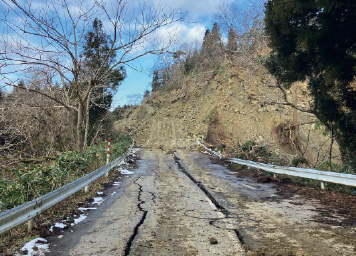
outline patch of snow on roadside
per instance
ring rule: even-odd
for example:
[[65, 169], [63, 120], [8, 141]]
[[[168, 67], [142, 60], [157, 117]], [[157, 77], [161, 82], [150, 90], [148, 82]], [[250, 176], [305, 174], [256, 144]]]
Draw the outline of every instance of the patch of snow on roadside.
[[121, 184], [121, 182], [114, 182], [113, 185], [116, 186], [120, 186]]
[[110, 195], [112, 196], [118, 192], [114, 192]]
[[119, 166], [124, 165], [128, 165], [128, 163], [127, 162], [123, 160], [124, 161], [122, 161], [117, 165]]
[[74, 218], [74, 223], [70, 224], [73, 226], [81, 222], [87, 218], [87, 216], [85, 215], [80, 215], [79, 218], [75, 219]]
[[63, 229], [67, 227], [67, 225], [66, 224], [57, 222], [56, 224], [55, 222], [55, 225], [50, 227], [50, 232], [53, 232], [53, 227], [59, 228]]
[[47, 240], [42, 238], [36, 238], [25, 244], [21, 249], [21, 251], [25, 253], [27, 252], [27, 254], [22, 254], [24, 255], [31, 256], [40, 255], [44, 255], [45, 252], [49, 252], [49, 244], [44, 244], [47, 243]]
[[81, 207], [79, 207], [78, 210], [81, 211], [94, 210], [96, 210], [98, 208], [92, 207], [87, 208]]
[[95, 204], [99, 205], [105, 200], [101, 197], [94, 197], [93, 200], [95, 201], [91, 204]]
[[97, 192], [97, 195], [103, 195], [105, 193], [103, 192]]
[[120, 170], [121, 174], [127, 175], [131, 175], [135, 173], [126, 169], [120, 169], [119, 172]]
[[63, 223], [55, 223], [55, 225], [54, 226], [58, 228], [64, 228], [68, 226]]
[[135, 154], [139, 152], [141, 150], [138, 148], [133, 148], [131, 151], [132, 154]]

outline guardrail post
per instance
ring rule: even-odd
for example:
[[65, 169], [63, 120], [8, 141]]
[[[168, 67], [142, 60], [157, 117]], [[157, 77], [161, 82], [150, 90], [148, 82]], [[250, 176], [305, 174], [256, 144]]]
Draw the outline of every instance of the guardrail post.
[[34, 227], [34, 219], [29, 219], [31, 220], [28, 220], [27, 224], [27, 228], [28, 232], [31, 232]]
[[322, 190], [326, 189], [325, 188], [325, 182], [321, 181], [320, 184]]
[[[106, 164], [109, 164], [110, 148], [110, 142], [111, 142], [109, 137], [108, 141], [107, 152], [107, 159]], [[109, 176], [109, 172], [108, 171], [105, 175], [105, 177], [108, 177]]]

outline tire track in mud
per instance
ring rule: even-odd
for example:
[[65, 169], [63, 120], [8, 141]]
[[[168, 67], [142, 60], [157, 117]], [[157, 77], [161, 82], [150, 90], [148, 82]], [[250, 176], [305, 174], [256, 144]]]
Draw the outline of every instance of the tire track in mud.
[[[225, 217], [221, 218], [222, 219], [226, 219], [230, 217], [231, 213], [218, 202], [210, 192], [206, 189], [202, 183], [198, 181], [182, 166], [180, 162], [180, 157], [179, 159], [174, 151], [173, 153], [173, 157], [178, 166], [178, 169], [184, 173], [191, 181], [197, 185], [200, 189], [211, 201], [215, 206]], [[234, 231], [241, 244], [244, 245], [245, 243], [244, 239], [240, 232], [235, 228], [231, 229]], [[208, 223], [213, 226], [218, 227], [213, 224], [218, 220], [216, 219], [208, 221], [210, 222]]]

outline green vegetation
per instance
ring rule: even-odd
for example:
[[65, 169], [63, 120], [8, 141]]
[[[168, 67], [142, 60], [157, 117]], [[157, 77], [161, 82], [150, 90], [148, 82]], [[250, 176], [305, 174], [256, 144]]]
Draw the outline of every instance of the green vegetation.
[[[81, 177], [106, 164], [106, 153], [107, 149], [106, 142], [87, 148], [86, 152], [72, 151], [63, 153], [50, 165], [25, 165], [21, 168], [13, 169], [12, 174], [13, 179], [0, 180], [0, 186], [1, 210], [9, 209], [38, 197], [56, 189]], [[129, 147], [131, 143], [131, 137], [124, 135], [117, 135], [111, 140], [114, 142], [111, 146], [110, 154], [111, 160], [115, 159], [124, 153]]]
[[210, 125], [211, 124], [214, 122], [216, 113], [216, 108], [212, 109], [205, 117], [204, 115], [203, 123]]
[[291, 163], [292, 166], [297, 167], [301, 164], [308, 164], [308, 162], [306, 158], [305, 157], [302, 157], [298, 158], [294, 158]]
[[269, 163], [272, 162], [270, 161], [275, 162], [277, 158], [263, 146], [259, 146], [255, 141], [248, 140], [250, 141], [246, 141], [243, 145], [238, 148], [238, 152], [236, 156], [236, 158], [261, 162]]
[[266, 32], [270, 39], [269, 45], [272, 52], [266, 64], [267, 69], [276, 77], [280, 89], [289, 88], [294, 81], [308, 81], [310, 93], [314, 101], [313, 107], [309, 112], [314, 113], [321, 122], [328, 128], [340, 147], [343, 162], [356, 166], [356, 96], [354, 82], [356, 71], [356, 6], [354, 0], [347, 0], [343, 1], [329, 0], [320, 1], [316, 0], [305, 1], [301, 0], [269, 0], [266, 5], [265, 21]]
[[248, 151], [252, 150], [252, 147], [256, 145], [256, 142], [252, 141], [248, 141], [246, 142], [239, 148], [240, 150], [245, 152]]
[[215, 66], [213, 70], [213, 74], [214, 76], [218, 75], [222, 75], [225, 71], [225, 67], [223, 66]]

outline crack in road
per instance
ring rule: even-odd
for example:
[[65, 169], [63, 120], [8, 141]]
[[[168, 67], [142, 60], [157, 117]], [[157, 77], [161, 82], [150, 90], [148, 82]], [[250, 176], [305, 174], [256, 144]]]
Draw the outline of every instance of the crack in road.
[[154, 204], [156, 204], [156, 199], [155, 201], [156, 197], [155, 193], [151, 192], [149, 192], [151, 195], [152, 196], [151, 199]]
[[[173, 153], [173, 157], [178, 166], [178, 169], [184, 173], [190, 180], [198, 186], [211, 201], [220, 212], [224, 214], [225, 217], [223, 219], [231, 218], [230, 217], [231, 213], [218, 202], [210, 192], [206, 189], [202, 183], [198, 181], [181, 165], [180, 161], [181, 159], [177, 157], [177, 156], [174, 151]], [[237, 237], [242, 245], [245, 244], [244, 238], [243, 237], [240, 232], [236, 229], [232, 229], [235, 233]], [[209, 224], [214, 226], [216, 227], [213, 222], [216, 222], [216, 219], [210, 219]]]
[[142, 187], [143, 186], [136, 182], [141, 178], [138, 178], [133, 182], [139, 186], [139, 190], [137, 199], [139, 203], [137, 205], [138, 208], [143, 214], [140, 220], [136, 225], [134, 229], [133, 233], [130, 238], [127, 242], [124, 253], [124, 256], [128, 256], [130, 253], [133, 241], [134, 241], [138, 233], [140, 227], [144, 222], [146, 218], [148, 211], [144, 210], [141, 205], [145, 203], [145, 201], [141, 199], [141, 195], [143, 191]]

